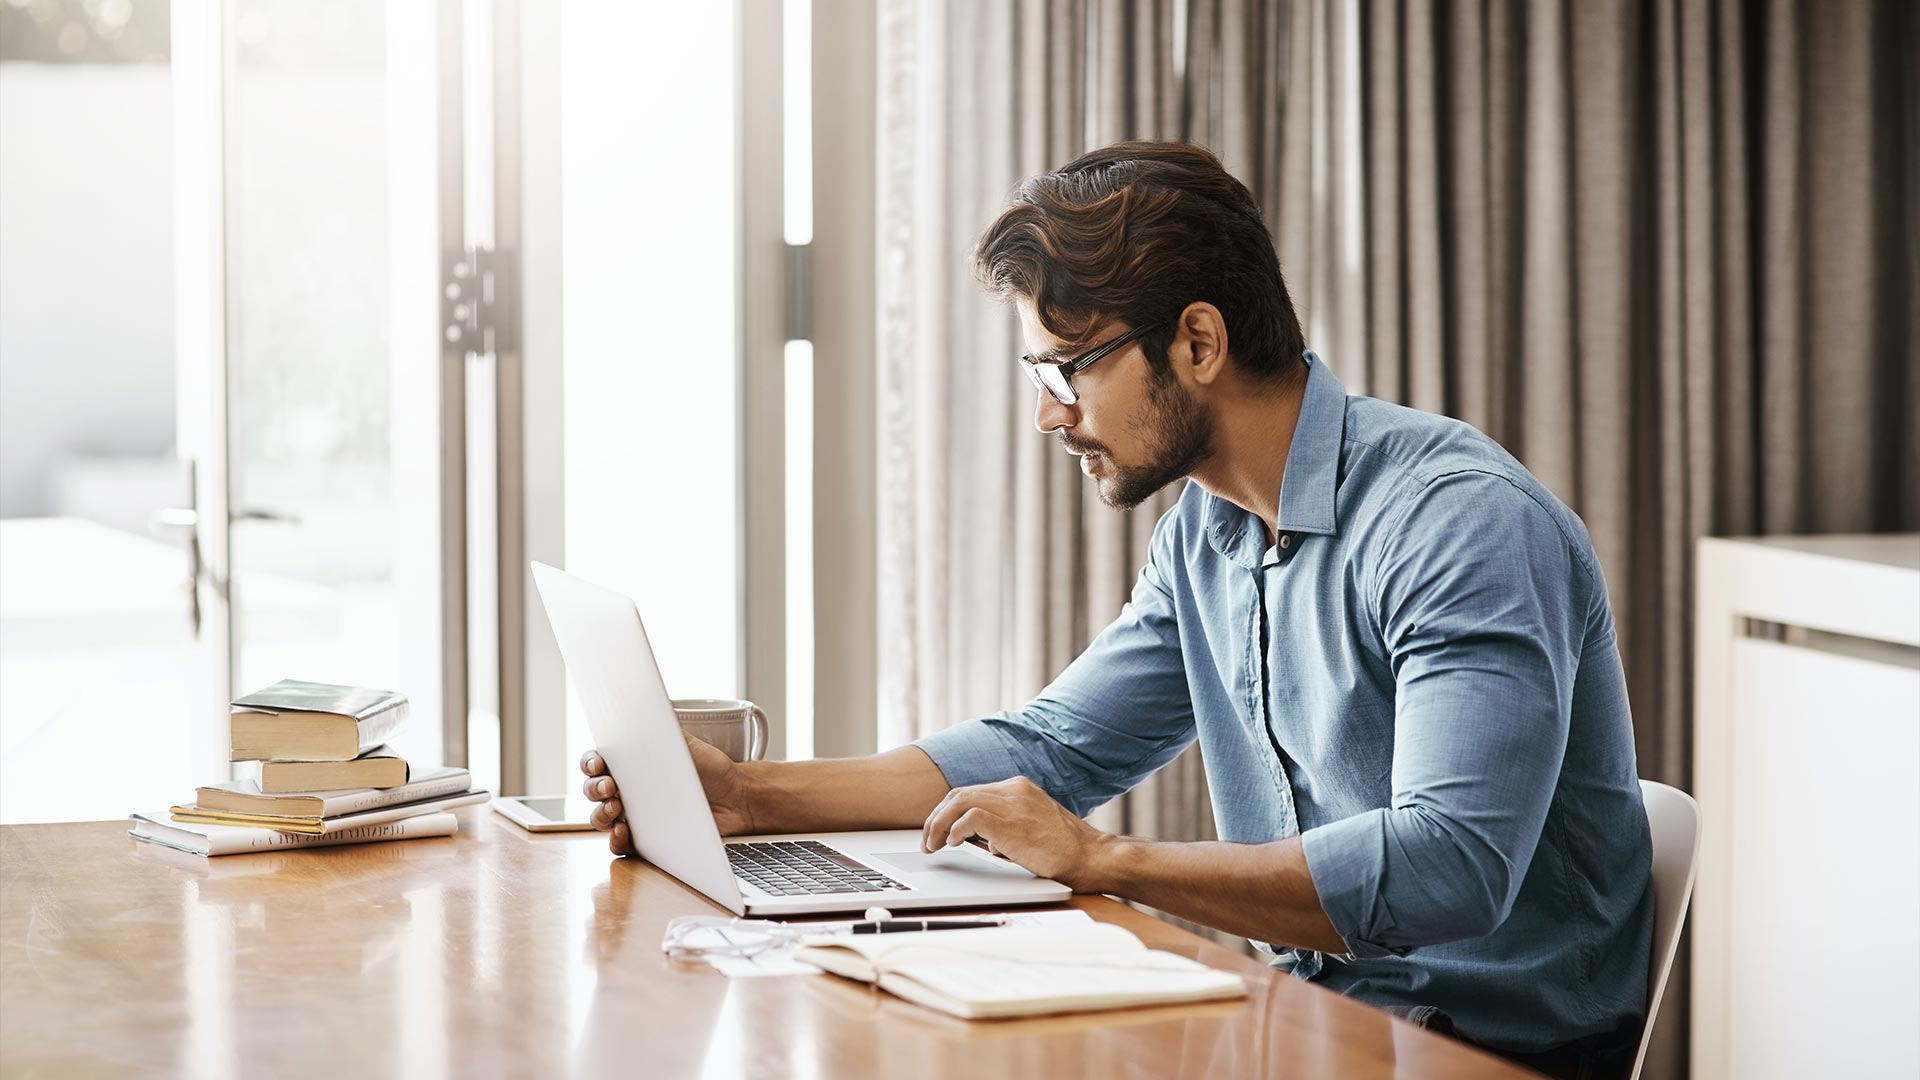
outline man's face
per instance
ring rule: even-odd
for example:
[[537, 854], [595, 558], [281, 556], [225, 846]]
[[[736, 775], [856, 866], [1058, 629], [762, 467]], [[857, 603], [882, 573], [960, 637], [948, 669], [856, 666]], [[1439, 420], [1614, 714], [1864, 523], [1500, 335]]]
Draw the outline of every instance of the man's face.
[[[1083, 471], [1095, 481], [1100, 499], [1114, 509], [1131, 509], [1171, 482], [1185, 477], [1212, 453], [1212, 417], [1173, 371], [1156, 374], [1136, 341], [1071, 377], [1079, 400], [1064, 406], [1043, 390], [1037, 390], [1035, 426], [1044, 433], [1058, 433], [1064, 449], [1080, 457]], [[1052, 354], [1065, 358], [1081, 354], [1131, 329], [1116, 323], [1096, 328], [1087, 342], [1065, 342], [1042, 329], [1032, 304], [1022, 299], [1018, 305], [1028, 355]]]

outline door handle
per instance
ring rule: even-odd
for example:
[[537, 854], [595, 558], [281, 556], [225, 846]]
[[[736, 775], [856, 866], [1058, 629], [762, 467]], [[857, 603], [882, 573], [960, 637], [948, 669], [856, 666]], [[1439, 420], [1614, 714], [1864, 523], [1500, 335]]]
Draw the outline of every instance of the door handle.
[[[150, 529], [157, 533], [184, 534], [189, 562], [187, 578], [182, 589], [188, 595], [191, 623], [196, 639], [201, 635], [203, 613], [198, 590], [201, 580], [208, 576], [201, 549], [197, 505], [197, 481], [195, 463], [189, 461], [189, 506], [159, 509], [150, 518]], [[294, 525], [302, 523], [298, 515], [256, 508], [247, 508], [231, 512], [229, 521], [255, 521]], [[210, 578], [210, 584], [224, 595], [224, 582]]]
[[188, 575], [183, 587], [189, 601], [191, 625], [195, 639], [200, 638], [203, 616], [198, 587], [204, 568], [199, 539], [197, 508], [190, 506], [163, 509], [154, 513], [150, 520], [150, 528], [156, 532], [185, 532], [188, 559]]
[[294, 525], [302, 524], [301, 519], [298, 515], [257, 508], [247, 508], [230, 512], [229, 521], [255, 521]]
[[[203, 579], [224, 600], [228, 594], [226, 580], [216, 572], [210, 571], [204, 559], [200, 538], [200, 516], [198, 512], [197, 460], [187, 459], [188, 506], [159, 509], [150, 518], [150, 530], [156, 533], [184, 534], [188, 558], [188, 575], [183, 587], [188, 597], [191, 625], [196, 639], [200, 638], [204, 617], [198, 588]], [[299, 525], [299, 516], [256, 508], [248, 508], [230, 513], [229, 520], [252, 520]]]

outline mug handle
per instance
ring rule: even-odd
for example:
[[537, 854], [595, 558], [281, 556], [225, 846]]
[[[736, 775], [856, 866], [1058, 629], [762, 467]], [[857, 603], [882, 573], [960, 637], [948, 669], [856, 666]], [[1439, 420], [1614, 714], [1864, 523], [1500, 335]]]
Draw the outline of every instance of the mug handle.
[[749, 728], [749, 744], [747, 750], [746, 760], [757, 761], [763, 759], [768, 747], [769, 735], [768, 718], [764, 710], [756, 704], [751, 709]]

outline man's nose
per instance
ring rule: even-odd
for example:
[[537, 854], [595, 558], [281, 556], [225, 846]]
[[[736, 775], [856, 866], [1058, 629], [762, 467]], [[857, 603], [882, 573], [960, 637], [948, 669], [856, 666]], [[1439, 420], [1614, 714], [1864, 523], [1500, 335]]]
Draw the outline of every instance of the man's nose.
[[1044, 390], [1038, 390], [1034, 421], [1036, 427], [1042, 434], [1050, 434], [1062, 428], [1071, 426], [1077, 418], [1077, 411], [1075, 407], [1061, 404], [1049, 393]]

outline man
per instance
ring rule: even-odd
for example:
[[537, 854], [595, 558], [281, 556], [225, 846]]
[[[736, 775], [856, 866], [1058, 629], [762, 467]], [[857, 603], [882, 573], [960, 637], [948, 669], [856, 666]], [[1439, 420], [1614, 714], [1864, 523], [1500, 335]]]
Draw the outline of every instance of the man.
[[[1636, 1041], [1645, 1007], [1651, 924], [1650, 843], [1636, 773], [1629, 710], [1604, 581], [1582, 522], [1498, 445], [1463, 423], [1349, 394], [1304, 343], [1266, 228], [1251, 195], [1202, 148], [1127, 142], [1025, 182], [974, 253], [981, 282], [1019, 310], [1040, 431], [1057, 434], [1110, 505], [1127, 509], [1182, 476], [1193, 481], [1159, 524], [1129, 606], [1054, 682], [1025, 707], [962, 724], [888, 753], [853, 760], [736, 763], [696, 742], [694, 758], [723, 834], [922, 826], [928, 850], [976, 837], [1033, 872], [1247, 937], [1291, 972], [1558, 1073], [1609, 1067]], [[1199, 739], [1221, 843], [1158, 842], [1097, 832], [1081, 816], [1139, 782]], [[593, 753], [581, 762], [615, 852], [632, 850], [614, 783]]]

